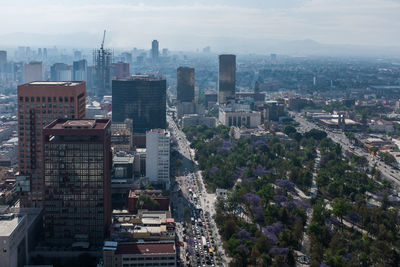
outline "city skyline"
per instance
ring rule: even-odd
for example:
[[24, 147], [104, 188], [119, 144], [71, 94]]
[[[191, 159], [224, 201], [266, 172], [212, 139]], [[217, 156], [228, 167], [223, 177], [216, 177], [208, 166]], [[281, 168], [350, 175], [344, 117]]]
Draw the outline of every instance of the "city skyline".
[[[246, 4], [239, 1], [204, 1], [200, 4], [190, 1], [171, 1], [167, 4], [161, 1], [152, 1], [148, 3], [137, 1], [87, 1], [83, 4], [77, 1], [59, 1], [55, 4], [46, 0], [3, 4], [0, 19], [0, 23], [7, 26], [0, 29], [0, 45], [6, 46], [31, 44], [76, 46], [78, 41], [66, 36], [86, 35], [80, 40], [82, 47], [93, 47], [100, 43], [102, 30], [106, 28], [109, 34], [105, 46], [119, 48], [135, 47], [148, 48], [152, 39], [160, 40], [160, 47], [167, 47], [173, 50], [195, 50], [210, 45], [216, 52], [242, 52], [269, 53], [275, 47], [279, 47], [279, 43], [300, 40], [312, 40], [317, 43], [334, 45], [331, 50], [340, 50], [340, 45], [375, 47], [395, 47], [400, 45], [400, 37], [398, 30], [400, 22], [396, 19], [400, 9], [400, 2], [396, 0], [383, 0], [353, 1], [333, 0], [327, 1], [317, 0], [303, 1], [291, 0], [280, 4], [258, 1], [252, 1]], [[20, 35], [25, 35], [24, 41], [20, 41]], [[16, 16], [21, 18], [15, 22]]]

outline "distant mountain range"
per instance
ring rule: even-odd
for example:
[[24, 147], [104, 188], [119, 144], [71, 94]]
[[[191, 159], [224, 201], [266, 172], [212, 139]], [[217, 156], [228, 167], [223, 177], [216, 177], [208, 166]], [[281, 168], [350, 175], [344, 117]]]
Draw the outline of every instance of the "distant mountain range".
[[[224, 37], [218, 37], [216, 38], [210, 37], [200, 41], [198, 37], [194, 38], [177, 38], [175, 36], [169, 40], [160, 39], [160, 47], [167, 47], [171, 50], [180, 50], [193, 51], [197, 48], [202, 48], [201, 43], [211, 47], [214, 52], [218, 53], [222, 52], [239, 53], [267, 54], [274, 53], [295, 56], [349, 56], [394, 57], [400, 57], [400, 47], [380, 47], [357, 45], [341, 45], [323, 44], [310, 39], [288, 41], [284, 40], [266, 39], [251, 39]], [[45, 47], [50, 47], [55, 46], [69, 48], [94, 48], [100, 46], [102, 35], [79, 32], [81, 33], [65, 34], [60, 33], [55, 35], [30, 33], [13, 33], [0, 35], [0, 48], [5, 47], [14, 48], [18, 46]], [[142, 42], [133, 42], [131, 47], [119, 47], [113, 46], [114, 41], [112, 33], [107, 33], [106, 46], [118, 49], [119, 48], [130, 49], [135, 46], [139, 46]], [[150, 49], [150, 42], [146, 48]]]

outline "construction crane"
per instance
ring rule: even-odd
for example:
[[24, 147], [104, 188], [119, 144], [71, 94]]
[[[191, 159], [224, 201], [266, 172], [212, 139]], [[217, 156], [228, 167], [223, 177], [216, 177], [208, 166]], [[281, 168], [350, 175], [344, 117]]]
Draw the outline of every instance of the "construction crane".
[[106, 32], [106, 30], [104, 30], [103, 37], [101, 45], [101, 50], [103, 50], [105, 38]]

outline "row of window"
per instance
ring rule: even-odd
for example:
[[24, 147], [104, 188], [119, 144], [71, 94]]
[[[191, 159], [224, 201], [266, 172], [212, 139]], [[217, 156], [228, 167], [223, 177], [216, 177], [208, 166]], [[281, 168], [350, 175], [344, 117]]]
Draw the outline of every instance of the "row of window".
[[74, 108], [75, 104], [71, 103], [72, 104], [24, 104], [19, 104], [19, 112], [24, 112], [23, 108], [25, 108], [27, 109], [26, 112], [30, 112], [29, 108], [33, 109], [36, 108], [58, 108], [56, 107], [63, 108], [70, 108], [68, 107]]
[[76, 98], [72, 97], [66, 97], [68, 96], [60, 97], [62, 96], [58, 97], [24, 97], [20, 96], [19, 99], [20, 102], [46, 102], [46, 98], [47, 100], [47, 102], [57, 102], [58, 99], [58, 102], [74, 102]]

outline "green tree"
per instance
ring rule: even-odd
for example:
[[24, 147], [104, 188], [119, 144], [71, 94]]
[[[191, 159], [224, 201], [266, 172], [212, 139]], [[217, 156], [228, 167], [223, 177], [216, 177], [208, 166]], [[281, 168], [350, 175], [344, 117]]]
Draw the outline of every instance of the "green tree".
[[338, 198], [333, 202], [332, 207], [333, 214], [339, 218], [343, 228], [343, 217], [347, 215], [351, 209], [351, 205], [349, 202], [342, 198]]

